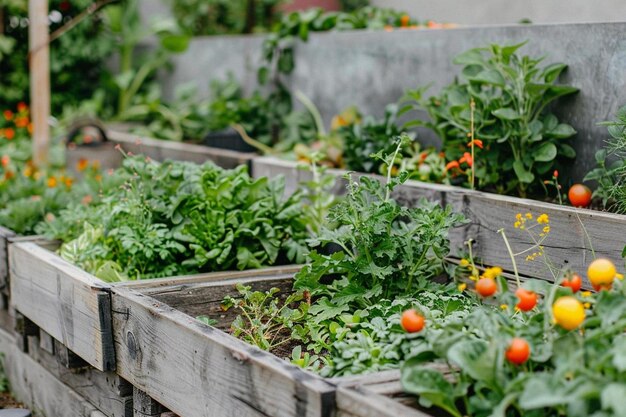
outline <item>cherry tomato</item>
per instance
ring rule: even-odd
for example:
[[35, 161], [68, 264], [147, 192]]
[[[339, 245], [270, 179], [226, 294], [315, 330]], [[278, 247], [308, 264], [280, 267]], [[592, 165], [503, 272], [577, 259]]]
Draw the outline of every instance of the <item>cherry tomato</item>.
[[593, 261], [589, 266], [587, 272], [588, 279], [596, 290], [605, 289], [610, 288], [617, 273], [615, 266], [610, 260], [604, 258], [600, 258]]
[[581, 302], [572, 296], [562, 296], [553, 305], [553, 316], [556, 323], [561, 327], [567, 330], [572, 330], [576, 328], [581, 324], [582, 324], [585, 318], [585, 309]]
[[515, 293], [519, 300], [518, 304], [516, 306], [522, 311], [526, 312], [532, 310], [536, 306], [538, 298], [537, 294], [535, 292], [527, 290], [523, 288], [518, 288]]
[[413, 309], [403, 311], [401, 318], [401, 325], [407, 333], [415, 333], [421, 331], [425, 326], [425, 320], [423, 316], [418, 313]]
[[476, 289], [477, 293], [483, 297], [487, 297], [491, 296], [497, 292], [497, 286], [494, 279], [488, 278], [480, 278], [476, 284]]
[[574, 184], [569, 190], [568, 194], [569, 200], [572, 206], [579, 207], [587, 207], [590, 205], [592, 197], [592, 193], [590, 189], [586, 186], [581, 184]]
[[516, 365], [520, 365], [524, 363], [529, 359], [530, 355], [530, 347], [528, 343], [525, 339], [516, 337], [512, 339], [506, 352], [506, 357], [508, 361]]
[[570, 278], [566, 279], [563, 280], [562, 285], [562, 286], [571, 288], [574, 293], [578, 292], [580, 289], [582, 285], [582, 278], [577, 274], [573, 274]]

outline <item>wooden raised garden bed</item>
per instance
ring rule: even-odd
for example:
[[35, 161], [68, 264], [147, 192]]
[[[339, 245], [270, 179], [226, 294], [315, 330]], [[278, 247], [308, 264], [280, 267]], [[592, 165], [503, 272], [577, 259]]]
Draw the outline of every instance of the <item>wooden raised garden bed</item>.
[[[626, 216], [593, 210], [581, 209], [549, 203], [470, 190], [458, 187], [414, 181], [409, 181], [395, 189], [393, 196], [400, 203], [407, 206], [415, 205], [422, 197], [446, 205], [451, 205], [454, 211], [463, 213], [469, 221], [466, 225], [450, 231], [451, 255], [456, 256], [459, 251], [467, 251], [466, 240], [474, 239], [473, 255], [490, 265], [497, 265], [508, 271], [512, 270], [510, 258], [498, 230], [504, 228], [515, 253], [534, 245], [526, 232], [512, 228], [517, 214], [530, 212], [535, 216], [546, 213], [550, 218], [551, 234], [543, 244], [557, 268], [568, 268], [583, 275], [593, 256], [589, 240], [593, 245], [596, 256], [609, 258], [617, 265], [623, 265], [622, 252], [626, 227]], [[286, 179], [286, 193], [293, 192], [300, 182], [310, 180], [311, 172], [298, 168], [297, 163], [270, 157], [253, 159], [253, 173], [254, 177], [284, 175]], [[518, 264], [520, 275], [532, 278], [553, 280], [543, 263], [539, 260], [528, 262], [521, 260]], [[340, 170], [329, 170], [341, 184], [342, 176], [348, 171]], [[340, 194], [345, 190], [343, 183], [334, 188]], [[585, 276], [585, 286], [590, 286]]]
[[[113, 341], [111, 317], [111, 293], [114, 288], [126, 286], [132, 287], [157, 286], [175, 282], [202, 279], [208, 280], [219, 279], [228, 273], [201, 274], [197, 276], [169, 278], [115, 283], [106, 283], [78, 267], [64, 260], [52, 251], [58, 246], [52, 242], [20, 242], [10, 246], [9, 253], [11, 269], [11, 304], [18, 312], [96, 369], [103, 371], [116, 370], [116, 360]], [[261, 273], [252, 271], [247, 273], [263, 275]]]
[[[335, 411], [335, 387], [333, 383], [269, 353], [252, 346], [226, 333], [236, 313], [232, 311], [223, 312], [220, 306], [225, 295], [237, 296], [236, 283], [244, 283], [256, 290], [267, 290], [273, 287], [282, 288], [281, 294], [290, 291], [293, 274], [275, 270], [274, 276], [232, 275], [230, 279], [220, 281], [198, 280], [194, 282], [144, 287], [136, 286], [117, 287], [113, 291], [113, 328], [118, 361], [117, 372], [137, 388], [147, 393], [155, 400], [181, 416], [259, 417], [264, 416], [282, 417], [293, 416], [333, 416]], [[219, 321], [214, 328], [194, 319], [199, 315], [206, 315]]]

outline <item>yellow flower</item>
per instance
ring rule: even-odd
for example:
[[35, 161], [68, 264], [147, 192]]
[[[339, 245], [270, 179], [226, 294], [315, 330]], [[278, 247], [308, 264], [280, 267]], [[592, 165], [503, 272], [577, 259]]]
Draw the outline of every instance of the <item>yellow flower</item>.
[[466, 283], [462, 283], [458, 285], [458, 289], [461, 293], [462, 292], [467, 288], [467, 284]]
[[503, 311], [504, 310], [508, 309], [508, 305], [504, 304], [501, 304], [500, 307]]
[[522, 220], [522, 215], [521, 213], [517, 213], [516, 215], [516, 219], [518, 220]]
[[469, 261], [466, 259], [461, 259], [459, 263], [459, 265], [463, 267], [467, 267], [469, 265]]
[[514, 224], [515, 229], [516, 228], [519, 228], [521, 225], [520, 221], [516, 221]]
[[617, 272], [616, 277], [618, 280], [622, 280], [624, 279], [624, 275], [620, 273], [618, 273]]
[[590, 309], [591, 305], [589, 302], [587, 302], [583, 304], [584, 308], [586, 309]]
[[52, 188], [56, 187], [57, 185], [57, 179], [54, 177], [49, 177], [47, 181], [47, 187]]
[[544, 226], [543, 231], [543, 233], [549, 233], [550, 231], [550, 226]]
[[532, 214], [529, 212], [528, 211], [525, 215], [526, 218], [528, 219], [532, 219]]
[[486, 269], [483, 274], [482, 276], [486, 278], [494, 279], [498, 276], [502, 274], [503, 271], [502, 268], [495, 266], [497, 267], [491, 267]]
[[590, 297], [592, 293], [589, 291], [584, 291], [580, 293], [582, 294], [581, 295], [584, 297]]
[[537, 218], [537, 223], [541, 224], [545, 224], [549, 223], [549, 217], [546, 213], [542, 214], [538, 217]]

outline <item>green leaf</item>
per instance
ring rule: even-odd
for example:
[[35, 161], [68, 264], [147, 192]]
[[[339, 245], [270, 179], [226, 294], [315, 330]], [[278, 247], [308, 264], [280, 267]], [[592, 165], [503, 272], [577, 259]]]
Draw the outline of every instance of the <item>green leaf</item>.
[[535, 161], [544, 162], [548, 162], [554, 160], [557, 154], [557, 147], [553, 143], [547, 142], [541, 145], [533, 151], [532, 155]]
[[535, 177], [534, 176], [531, 172], [526, 169], [522, 161], [517, 160], [513, 164], [513, 168], [520, 182], [527, 183], [531, 183], [533, 182]]
[[177, 53], [181, 53], [185, 51], [188, 47], [190, 41], [190, 37], [186, 35], [176, 34], [169, 34], [161, 37], [161, 43], [162, 47], [171, 52]]
[[559, 155], [563, 157], [572, 159], [576, 157], [576, 152], [573, 147], [567, 144], [560, 144], [559, 147]]
[[426, 367], [413, 366], [409, 363], [403, 367], [401, 379], [402, 385], [407, 392], [418, 395], [421, 399], [446, 411], [456, 417], [461, 417], [462, 415], [455, 405], [454, 389], [451, 383], [446, 380], [440, 372]]
[[624, 401], [626, 398], [626, 383], [611, 383], [604, 387], [601, 394], [601, 401], [603, 410], [610, 410], [614, 412], [616, 416], [619, 415], [623, 415], [624, 405]]
[[514, 109], [510, 108], [501, 108], [503, 109], [499, 109], [492, 111], [492, 114], [500, 119], [507, 120], [516, 120], [520, 119], [520, 116]]
[[577, 133], [575, 129], [571, 126], [567, 124], [563, 123], [560, 123], [556, 128], [546, 132], [549, 135], [556, 138], [568, 138], [576, 134]]
[[474, 76], [469, 78], [471, 81], [483, 83], [490, 84], [498, 86], [504, 86], [505, 82], [504, 78], [498, 71], [494, 70], [484, 70]]
[[626, 335], [621, 335], [616, 337], [613, 343], [612, 352], [613, 357], [612, 362], [618, 371], [622, 372], [626, 371]]
[[496, 357], [495, 352], [485, 340], [462, 340], [451, 347], [447, 353], [448, 359], [451, 363], [457, 366], [464, 372], [479, 381], [492, 382], [495, 377], [494, 369], [496, 365]]

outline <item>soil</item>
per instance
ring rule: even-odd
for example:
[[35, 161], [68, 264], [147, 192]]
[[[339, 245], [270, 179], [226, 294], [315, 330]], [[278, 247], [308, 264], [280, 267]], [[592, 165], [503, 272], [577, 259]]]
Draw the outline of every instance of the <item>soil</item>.
[[2, 393], [0, 393], [0, 409], [6, 409], [25, 408], [25, 406], [21, 403], [16, 400], [13, 397], [10, 393], [6, 392]]

